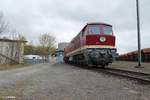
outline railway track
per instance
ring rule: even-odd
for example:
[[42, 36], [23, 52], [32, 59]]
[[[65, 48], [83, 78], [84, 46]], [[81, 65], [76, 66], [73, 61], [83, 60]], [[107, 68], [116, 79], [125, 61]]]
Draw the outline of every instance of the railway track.
[[105, 72], [106, 73], [115, 75], [125, 77], [136, 80], [144, 82], [150, 83], [150, 74], [143, 73], [141, 72], [137, 72], [124, 70], [111, 68], [99, 69], [101, 68], [93, 68], [92, 70], [100, 72]]
[[100, 73], [101, 72], [113, 75], [118, 76], [129, 78], [133, 80], [140, 81], [141, 82], [150, 84], [150, 74], [141, 72], [138, 72], [126, 70], [111, 68], [107, 68], [93, 67], [94, 66], [89, 67], [80, 65], [72, 64], [71, 65], [79, 67], [85, 69], [94, 71]]

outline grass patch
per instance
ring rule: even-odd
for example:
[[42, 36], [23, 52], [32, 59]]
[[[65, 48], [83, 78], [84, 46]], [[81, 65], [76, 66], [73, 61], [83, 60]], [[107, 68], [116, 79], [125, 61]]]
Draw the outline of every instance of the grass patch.
[[[112, 64], [112, 66], [114, 66], [118, 67], [116, 66], [121, 67], [129, 67], [133, 66], [134, 67], [138, 65], [138, 62], [128, 61], [114, 61]], [[142, 62], [141, 65], [145, 67], [150, 67], [150, 63], [148, 63]]]

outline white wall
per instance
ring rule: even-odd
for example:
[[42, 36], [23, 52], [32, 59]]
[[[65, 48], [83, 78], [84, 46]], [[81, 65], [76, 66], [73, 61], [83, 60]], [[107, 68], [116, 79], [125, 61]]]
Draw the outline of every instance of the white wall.
[[19, 63], [23, 63], [24, 48], [24, 43], [22, 42], [8, 41], [6, 41], [0, 40], [0, 64], [4, 64], [17, 63], [18, 62]]

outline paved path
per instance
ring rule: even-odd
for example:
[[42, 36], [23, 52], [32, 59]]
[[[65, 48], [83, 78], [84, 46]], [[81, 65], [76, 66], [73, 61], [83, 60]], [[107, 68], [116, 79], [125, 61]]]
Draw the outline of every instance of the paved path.
[[8, 100], [7, 98], [11, 98], [10, 100], [150, 100], [150, 85], [144, 85], [133, 81], [112, 76], [102, 73], [98, 73], [90, 70], [84, 69], [69, 65], [63, 64], [52, 64], [54, 65], [46, 64], [38, 64], [40, 65], [35, 65], [33, 66], [16, 69], [9, 70], [5, 71], [0, 71], [0, 100]]

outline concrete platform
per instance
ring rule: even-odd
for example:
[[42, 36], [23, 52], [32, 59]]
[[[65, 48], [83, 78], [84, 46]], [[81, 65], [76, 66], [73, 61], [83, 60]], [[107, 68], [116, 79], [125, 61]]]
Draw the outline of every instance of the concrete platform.
[[141, 64], [142, 68], [136, 68], [136, 67], [138, 64], [138, 62], [134, 62], [124, 61], [116, 61], [114, 62], [110, 65], [108, 67], [119, 69], [127, 70], [132, 71], [141, 72], [150, 74], [150, 63], [143, 63]]

